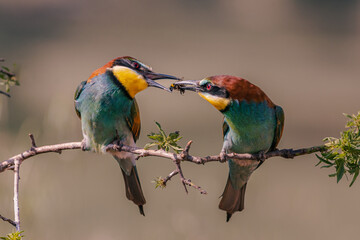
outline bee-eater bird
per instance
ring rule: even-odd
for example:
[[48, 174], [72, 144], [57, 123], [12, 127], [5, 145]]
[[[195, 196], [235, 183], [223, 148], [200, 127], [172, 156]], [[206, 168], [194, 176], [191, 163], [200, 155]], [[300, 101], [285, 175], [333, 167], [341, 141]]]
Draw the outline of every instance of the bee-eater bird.
[[[139, 137], [140, 129], [140, 115], [138, 105], [134, 95], [148, 87], [155, 87], [169, 91], [169, 89], [154, 81], [158, 79], [179, 79], [173, 76], [153, 72], [152, 69], [134, 58], [126, 56], [117, 58], [104, 65], [93, 72], [87, 81], [83, 81], [78, 87], [75, 93], [75, 109], [77, 114], [81, 120], [83, 137], [82, 146], [83, 150], [106, 153], [106, 146], [114, 142], [125, 145], [134, 146], [136, 141]], [[119, 164], [124, 177], [126, 193], [127, 198], [135, 203], [139, 208], [140, 213], [144, 215], [143, 205], [146, 203], [142, 190], [135, 163], [135, 156], [130, 152], [110, 152]]]
[[[223, 145], [221, 155], [223, 158], [225, 153], [255, 153], [271, 151], [275, 149], [281, 137], [284, 124], [284, 113], [281, 107], [274, 104], [266, 94], [258, 87], [244, 79], [238, 77], [225, 75], [209, 77], [198, 81], [179, 81], [173, 84], [172, 88], [182, 91], [189, 90], [194, 91], [210, 103], [224, 115], [223, 128]], [[219, 206], [219, 208], [227, 212], [227, 220], [228, 222], [234, 212], [243, 210], [245, 193], [247, 182], [252, 172], [260, 166], [262, 161], [227, 159], [229, 166], [229, 176]]]

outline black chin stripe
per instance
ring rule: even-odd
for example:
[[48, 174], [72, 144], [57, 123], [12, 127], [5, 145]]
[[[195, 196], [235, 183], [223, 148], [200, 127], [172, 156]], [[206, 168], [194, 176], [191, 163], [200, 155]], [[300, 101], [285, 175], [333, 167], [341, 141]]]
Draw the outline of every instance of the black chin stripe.
[[112, 71], [108, 71], [108, 73], [111, 79], [115, 84], [116, 85], [120, 88], [127, 97], [131, 100], [133, 100], [133, 99], [129, 94], [128, 92], [118, 79], [115, 77]]
[[219, 111], [222, 113], [226, 112], [229, 108], [231, 104], [230, 103], [222, 110]]

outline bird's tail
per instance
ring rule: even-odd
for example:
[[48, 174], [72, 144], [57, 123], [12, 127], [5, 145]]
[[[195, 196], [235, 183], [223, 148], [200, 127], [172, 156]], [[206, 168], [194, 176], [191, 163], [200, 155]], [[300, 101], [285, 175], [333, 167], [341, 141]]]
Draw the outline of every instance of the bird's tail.
[[242, 211], [244, 208], [245, 195], [246, 187], [247, 183], [246, 183], [239, 189], [235, 189], [232, 184], [229, 176], [219, 205], [219, 208], [227, 212], [227, 222], [229, 221], [233, 213], [237, 211]]
[[126, 193], [126, 197], [137, 205], [138, 205], [140, 213], [144, 216], [145, 216], [143, 208], [143, 206], [146, 202], [146, 201], [143, 194], [140, 182], [137, 171], [136, 166], [133, 166], [129, 175], [122, 169], [121, 170], [124, 178]]

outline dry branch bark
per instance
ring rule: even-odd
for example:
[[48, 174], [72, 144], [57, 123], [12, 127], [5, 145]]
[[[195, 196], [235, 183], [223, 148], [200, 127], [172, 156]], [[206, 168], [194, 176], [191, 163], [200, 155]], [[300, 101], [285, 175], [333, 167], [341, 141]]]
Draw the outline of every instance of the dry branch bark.
[[[262, 161], [272, 157], [279, 156], [285, 158], [293, 158], [298, 156], [326, 150], [325, 146], [319, 146], [294, 150], [292, 149], [287, 149], [277, 150], [265, 153], [251, 154], [221, 153], [218, 155], [202, 157], [194, 156], [190, 155], [189, 152], [192, 142], [193, 141], [189, 141], [183, 151], [179, 154], [167, 152], [161, 149], [159, 150], [148, 150], [141, 148], [123, 145], [111, 144], [105, 149], [108, 151], [123, 151], [132, 153], [138, 155], [137, 160], [142, 157], [153, 156], [159, 157], [172, 160], [176, 166], [176, 169], [169, 174], [166, 178], [162, 179], [163, 187], [173, 177], [179, 174], [181, 182], [184, 186], [186, 193], [188, 192], [186, 186], [190, 186], [197, 190], [202, 194], [206, 194], [207, 192], [199, 186], [191, 182], [191, 180], [185, 178], [181, 168], [181, 162], [184, 161], [191, 162], [197, 164], [204, 164], [210, 162], [223, 162], [227, 159], [247, 160]], [[0, 173], [6, 170], [14, 170], [14, 209], [15, 221], [4, 217], [0, 215], [0, 219], [7, 222], [16, 227], [17, 230], [20, 231], [19, 203], [18, 201], [19, 183], [19, 168], [23, 161], [36, 155], [53, 152], [60, 153], [64, 150], [81, 149], [81, 142], [73, 142], [51, 145], [37, 147], [33, 135], [29, 134], [31, 141], [31, 148], [0, 163]], [[244, 164], [249, 164], [245, 161], [244, 161]]]
[[[188, 154], [188, 147], [185, 155], [184, 152], [178, 154], [167, 152], [163, 150], [152, 150], [150, 149], [146, 150], [141, 148], [122, 145], [110, 144], [107, 148], [108, 151], [124, 151], [136, 154], [142, 157], [153, 156], [170, 159], [174, 161], [185, 161], [197, 164], [204, 164], [210, 162], [221, 162], [222, 160], [221, 155], [216, 155], [203, 157], [193, 156]], [[64, 143], [52, 145], [47, 145], [39, 147], [34, 147], [24, 152], [14, 156], [0, 163], [0, 172], [13, 168], [15, 160], [19, 160], [21, 164], [25, 160], [36, 155], [52, 152], [60, 153], [64, 150], [81, 149], [81, 142], [70, 142], [68, 143]], [[229, 153], [224, 155], [225, 158], [237, 159], [240, 160], [255, 160], [259, 161], [278, 156], [285, 158], [293, 158], [297, 156], [309, 154], [326, 150], [324, 145], [318, 146], [293, 150], [294, 149], [287, 149], [277, 150], [265, 153], [253, 154], [245, 154]]]

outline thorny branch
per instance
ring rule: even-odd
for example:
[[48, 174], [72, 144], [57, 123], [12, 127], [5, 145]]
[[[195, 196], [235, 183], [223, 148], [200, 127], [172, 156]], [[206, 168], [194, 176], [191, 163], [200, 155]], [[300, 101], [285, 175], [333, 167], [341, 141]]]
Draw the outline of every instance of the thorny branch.
[[8, 222], [15, 227], [16, 227], [16, 223], [12, 220], [2, 216], [3, 215], [0, 215], [0, 219], [2, 219], [4, 221]]
[[[203, 157], [193, 156], [189, 154], [192, 141], [189, 141], [183, 151], [177, 154], [175, 153], [171, 153], [161, 149], [157, 150], [148, 149], [148, 150], [141, 148], [115, 144], [109, 144], [105, 151], [123, 151], [132, 153], [138, 155], [138, 159], [142, 157], [153, 156], [172, 160], [176, 166], [176, 169], [170, 173], [167, 177], [161, 180], [163, 187], [173, 177], [179, 174], [180, 175], [180, 179], [187, 193], [186, 185], [192, 187], [198, 190], [202, 194], [208, 193], [200, 187], [196, 185], [189, 179], [185, 178], [181, 168], [181, 162], [185, 161], [197, 164], [204, 164], [210, 162], [223, 162], [224, 159], [250, 160], [261, 161], [277, 156], [285, 158], [293, 158], [297, 156], [319, 152], [326, 150], [325, 145], [307, 148], [295, 149], [297, 150], [287, 149], [277, 150], [265, 153], [251, 154], [246, 154], [228, 153]], [[0, 216], [2, 220], [6, 221], [20, 229], [20, 224], [18, 202], [18, 183], [19, 179], [18, 172], [19, 168], [23, 161], [36, 155], [53, 152], [60, 153], [64, 150], [81, 149], [81, 142], [71, 142], [37, 147], [33, 135], [29, 134], [31, 141], [31, 148], [0, 163], [0, 173], [6, 170], [15, 170], [14, 187], [14, 199], [15, 221]], [[243, 164], [247, 164], [245, 160]]]

